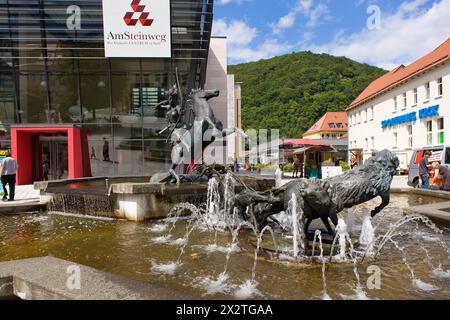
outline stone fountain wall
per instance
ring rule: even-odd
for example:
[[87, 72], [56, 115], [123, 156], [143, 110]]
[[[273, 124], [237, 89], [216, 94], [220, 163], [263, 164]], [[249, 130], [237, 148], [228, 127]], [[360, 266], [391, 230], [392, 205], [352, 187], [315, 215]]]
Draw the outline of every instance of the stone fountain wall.
[[[206, 202], [207, 190], [208, 186], [204, 183], [184, 183], [178, 186], [161, 184], [143, 183], [136, 181], [124, 182], [125, 178], [116, 179], [94, 178], [52, 182], [36, 183], [35, 188], [41, 190], [41, 197], [49, 200], [48, 211], [123, 219], [137, 222], [149, 219], [156, 219], [166, 217], [174, 205], [187, 202], [198, 206]], [[275, 180], [271, 178], [265, 178], [253, 176], [240, 176], [244, 183], [256, 190], [261, 191], [275, 187]], [[242, 191], [243, 185], [236, 185], [236, 192]]]

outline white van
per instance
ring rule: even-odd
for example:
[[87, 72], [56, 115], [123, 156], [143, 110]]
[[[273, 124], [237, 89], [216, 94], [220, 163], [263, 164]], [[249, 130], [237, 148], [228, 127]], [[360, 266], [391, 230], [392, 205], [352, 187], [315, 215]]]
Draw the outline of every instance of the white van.
[[419, 185], [419, 165], [420, 161], [423, 157], [425, 151], [431, 151], [432, 155], [429, 160], [430, 163], [437, 161], [444, 165], [450, 167], [450, 146], [440, 146], [438, 147], [427, 147], [419, 149], [414, 151], [413, 155], [410, 161], [410, 164], [408, 180], [408, 185], [417, 188]]

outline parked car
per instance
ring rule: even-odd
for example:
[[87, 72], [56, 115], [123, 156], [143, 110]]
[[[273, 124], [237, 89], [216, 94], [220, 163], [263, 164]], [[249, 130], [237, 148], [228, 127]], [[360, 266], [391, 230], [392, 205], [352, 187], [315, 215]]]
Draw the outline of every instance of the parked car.
[[450, 146], [439, 146], [437, 147], [428, 147], [415, 150], [410, 161], [409, 170], [408, 181], [408, 185], [415, 188], [419, 187], [419, 163], [422, 158], [425, 151], [431, 151], [432, 155], [428, 162], [432, 163], [434, 161], [439, 161], [443, 165], [450, 167]]

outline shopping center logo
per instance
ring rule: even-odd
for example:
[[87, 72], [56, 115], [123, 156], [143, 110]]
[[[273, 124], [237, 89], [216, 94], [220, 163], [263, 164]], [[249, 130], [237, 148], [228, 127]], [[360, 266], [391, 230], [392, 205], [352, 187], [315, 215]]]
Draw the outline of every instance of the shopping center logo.
[[150, 13], [144, 11], [146, 6], [140, 4], [142, 0], [133, 0], [131, 4], [131, 8], [133, 9], [133, 12], [128, 12], [125, 14], [124, 19], [125, 23], [129, 26], [136, 26], [138, 22], [140, 22], [142, 26], [151, 26], [154, 20], [149, 18]]

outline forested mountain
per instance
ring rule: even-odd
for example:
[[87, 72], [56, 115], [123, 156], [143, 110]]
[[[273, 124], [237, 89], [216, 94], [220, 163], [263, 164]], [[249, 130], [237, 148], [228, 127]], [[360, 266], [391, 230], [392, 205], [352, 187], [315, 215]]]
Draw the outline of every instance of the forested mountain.
[[385, 73], [387, 71], [365, 64], [359, 63], [344, 57], [336, 57], [325, 54], [314, 54], [310, 52], [298, 52], [260, 61], [230, 66], [227, 73], [236, 75], [235, 81], [242, 82], [242, 117], [244, 129], [280, 129], [281, 138], [298, 138], [328, 111], [344, 111], [349, 104], [365, 89], [368, 84]]

